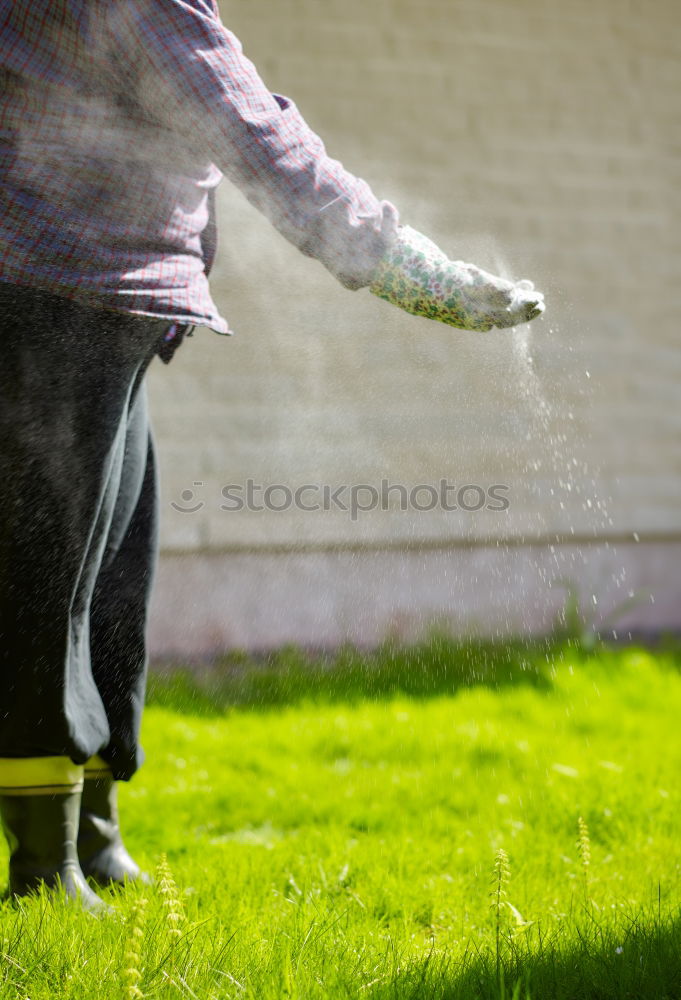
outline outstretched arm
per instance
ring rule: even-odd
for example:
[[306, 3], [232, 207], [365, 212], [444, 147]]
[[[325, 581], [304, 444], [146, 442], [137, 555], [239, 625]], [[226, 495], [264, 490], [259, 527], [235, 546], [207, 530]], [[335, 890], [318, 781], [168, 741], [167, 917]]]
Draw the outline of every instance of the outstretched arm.
[[528, 282], [511, 283], [470, 265], [450, 261], [434, 244], [408, 227], [399, 227], [398, 211], [390, 202], [378, 200], [365, 182], [346, 171], [338, 161], [328, 157], [322, 140], [309, 128], [291, 100], [269, 92], [235, 36], [222, 25], [214, 0], [126, 0], [110, 5], [107, 23], [108, 40], [118, 54], [118, 62], [141, 107], [153, 120], [183, 136], [184, 141], [209, 156], [286, 238], [304, 253], [321, 261], [347, 288], [371, 287], [373, 293], [412, 313], [468, 329], [487, 330], [494, 326], [509, 326], [531, 319], [543, 310], [543, 299]]

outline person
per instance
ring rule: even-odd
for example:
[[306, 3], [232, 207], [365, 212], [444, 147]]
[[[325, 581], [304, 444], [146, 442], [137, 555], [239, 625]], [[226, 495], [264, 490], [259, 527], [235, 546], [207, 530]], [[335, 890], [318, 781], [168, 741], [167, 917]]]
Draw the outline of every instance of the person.
[[233, 34], [221, 22], [216, 0], [112, 0], [104, 5], [81, 0], [0, 0], [0, 346], [3, 362], [0, 463], [3, 516], [0, 532], [0, 815], [10, 851], [9, 892], [15, 896], [58, 883], [90, 909], [102, 902], [90, 886], [144, 877], [124, 846], [118, 822], [116, 783], [130, 779], [142, 762], [139, 734], [146, 675], [145, 622], [157, 548], [157, 478], [145, 396], [145, 373], [155, 355], [167, 362], [194, 325], [230, 332], [210, 296], [207, 274], [215, 249], [214, 191], [224, 174], [291, 243], [320, 262], [348, 289], [367, 289], [404, 310], [461, 328], [485, 331], [529, 321], [543, 312], [543, 298], [528, 281], [510, 282], [448, 257], [424, 236], [402, 223], [396, 208], [331, 158], [290, 99], [269, 92]]

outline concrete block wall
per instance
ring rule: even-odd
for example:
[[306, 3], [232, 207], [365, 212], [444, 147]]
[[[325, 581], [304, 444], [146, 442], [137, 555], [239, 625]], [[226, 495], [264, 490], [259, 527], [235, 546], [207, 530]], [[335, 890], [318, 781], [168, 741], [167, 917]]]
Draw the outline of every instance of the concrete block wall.
[[[347, 293], [317, 263], [299, 256], [225, 181], [220, 192], [220, 251], [212, 284], [216, 298], [238, 335], [229, 341], [202, 329], [185, 344], [168, 370], [158, 365], [149, 378], [163, 478], [162, 560], [152, 622], [152, 646], [158, 652], [208, 653], [226, 645], [266, 646], [292, 640], [324, 645], [346, 637], [369, 642], [407, 620], [411, 631], [436, 618], [464, 630], [545, 629], [557, 607], [551, 579], [572, 578], [587, 602], [614, 603], [641, 589], [641, 601], [623, 622], [629, 627], [681, 627], [681, 527], [680, 174], [681, 9], [675, 2], [484, 0], [232, 0], [221, 12], [272, 90], [292, 97], [333, 154], [399, 207], [404, 220], [428, 233], [455, 257], [536, 282], [548, 296], [546, 319], [515, 334], [480, 335], [447, 329], [400, 313], [364, 292]], [[507, 487], [508, 510], [400, 510], [396, 505], [357, 514], [336, 510], [225, 511], [221, 490], [250, 480], [259, 486], [320, 487], [447, 484]], [[404, 572], [410, 585], [394, 586]]]

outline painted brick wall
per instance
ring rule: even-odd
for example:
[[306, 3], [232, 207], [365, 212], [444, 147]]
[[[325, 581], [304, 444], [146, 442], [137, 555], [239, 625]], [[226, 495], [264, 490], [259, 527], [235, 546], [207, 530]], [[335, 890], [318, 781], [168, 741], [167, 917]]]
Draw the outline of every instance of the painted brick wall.
[[[283, 547], [460, 543], [500, 539], [676, 537], [681, 533], [680, 169], [681, 128], [681, 8], [676, 0], [588, 0], [323, 0], [234, 0], [222, 4], [223, 20], [239, 37], [270, 88], [292, 97], [335, 156], [398, 206], [404, 220], [429, 234], [454, 256], [534, 281], [547, 293], [547, 315], [525, 335], [462, 333], [403, 315], [365, 292], [347, 293], [315, 262], [301, 257], [225, 182], [220, 197], [221, 247], [212, 287], [237, 336], [229, 341], [203, 330], [184, 346], [170, 368], [152, 372], [151, 389], [164, 484], [163, 543], [165, 551], [266, 552]], [[445, 478], [450, 484], [507, 485], [508, 511], [379, 510], [352, 517], [345, 511], [221, 511], [222, 486], [330, 484], [434, 484]], [[201, 508], [191, 514], [170, 504]]]

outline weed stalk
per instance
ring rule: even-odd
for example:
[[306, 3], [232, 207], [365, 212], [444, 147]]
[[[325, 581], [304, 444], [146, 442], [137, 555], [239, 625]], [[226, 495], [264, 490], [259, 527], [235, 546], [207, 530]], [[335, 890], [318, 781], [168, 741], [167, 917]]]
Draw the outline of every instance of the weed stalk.
[[185, 920], [184, 907], [166, 855], [164, 852], [160, 858], [156, 871], [158, 891], [161, 897], [168, 929], [167, 933], [171, 937], [180, 937], [182, 933], [180, 926]]
[[124, 968], [122, 977], [124, 988], [124, 1000], [140, 1000], [144, 995], [138, 985], [141, 978], [141, 950], [144, 933], [144, 924], [146, 907], [148, 902], [146, 898], [141, 898], [134, 903], [130, 917], [130, 930], [124, 954]]
[[578, 819], [578, 826], [579, 834], [577, 844], [582, 870], [582, 880], [586, 910], [590, 909], [591, 900], [590, 887], [590, 873], [591, 851], [590, 839], [588, 827], [584, 819], [580, 816]]
[[506, 903], [507, 889], [510, 879], [510, 865], [508, 856], [503, 848], [498, 848], [493, 871], [491, 896], [492, 898], [491, 907], [494, 911], [495, 925], [496, 959], [496, 966], [497, 980], [499, 983], [501, 967], [501, 912]]

